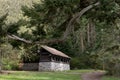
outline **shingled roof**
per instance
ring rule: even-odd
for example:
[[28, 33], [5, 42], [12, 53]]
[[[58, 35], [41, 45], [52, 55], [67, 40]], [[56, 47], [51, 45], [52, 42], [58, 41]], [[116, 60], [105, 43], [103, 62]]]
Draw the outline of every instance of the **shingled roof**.
[[59, 51], [54, 48], [43, 45], [41, 47], [52, 54], [55, 55], [63, 57], [70, 58], [70, 57], [60, 51]]

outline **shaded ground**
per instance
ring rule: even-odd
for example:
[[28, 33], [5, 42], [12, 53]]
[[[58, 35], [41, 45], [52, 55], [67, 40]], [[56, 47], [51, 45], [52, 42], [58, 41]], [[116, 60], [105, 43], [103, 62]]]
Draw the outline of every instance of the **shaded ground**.
[[82, 80], [101, 80], [102, 78], [106, 73], [105, 72], [101, 72], [95, 71], [97, 72], [92, 72], [86, 73], [81, 76], [82, 78]]

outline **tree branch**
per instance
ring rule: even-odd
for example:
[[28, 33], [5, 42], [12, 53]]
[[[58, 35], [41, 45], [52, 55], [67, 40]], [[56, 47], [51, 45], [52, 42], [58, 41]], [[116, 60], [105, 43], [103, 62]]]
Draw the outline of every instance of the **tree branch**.
[[7, 37], [11, 39], [21, 41], [28, 44], [42, 44], [55, 43], [60, 43], [65, 41], [60, 38], [61, 39], [53, 39], [47, 40], [49, 39], [44, 39], [40, 41], [33, 42], [29, 40], [27, 40], [23, 38], [21, 38], [15, 35], [11, 34], [12, 35], [8, 34], [7, 33]]
[[23, 38], [21, 38], [17, 36], [12, 34], [12, 35], [7, 34], [7, 37], [12, 39], [17, 40], [30, 44], [33, 42], [28, 40], [27, 40]]
[[55, 43], [53, 44], [57, 43], [61, 43], [65, 41], [64, 40], [60, 38], [61, 39], [48, 39], [50, 40], [45, 39], [40, 41], [35, 42], [35, 44], [44, 44]]
[[99, 2], [96, 3], [92, 5], [90, 5], [79, 12], [74, 15], [73, 18], [72, 17], [68, 23], [66, 30], [64, 33], [62, 38], [58, 39], [53, 39], [49, 40], [45, 39], [46, 40], [42, 40], [39, 42], [33, 42], [29, 40], [27, 40], [23, 38], [21, 38], [13, 34], [7, 34], [8, 38], [21, 41], [29, 44], [35, 43], [33, 44], [41, 44], [54, 43], [64, 42], [66, 40], [67, 36], [70, 36], [68, 35], [72, 32], [73, 26], [72, 26], [74, 22], [78, 19], [86, 12], [95, 6], [99, 5], [101, 3]]
[[101, 2], [97, 2], [97, 3], [90, 5], [87, 7], [83, 9], [79, 12], [75, 14], [71, 20], [69, 22], [67, 26], [66, 30], [63, 35], [63, 39], [64, 41], [67, 37], [68, 35], [69, 37], [69, 33], [70, 34], [72, 30], [71, 31], [72, 27], [72, 25], [78, 18], [79, 20], [81, 16], [89, 10], [93, 8], [94, 6], [98, 6], [100, 3]]

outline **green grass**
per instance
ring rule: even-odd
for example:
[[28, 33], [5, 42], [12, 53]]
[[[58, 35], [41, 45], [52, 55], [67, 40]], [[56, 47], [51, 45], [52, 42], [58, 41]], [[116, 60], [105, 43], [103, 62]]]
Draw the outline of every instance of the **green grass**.
[[79, 80], [80, 78], [80, 74], [71, 74], [71, 72], [31, 72], [19, 71], [21, 72], [17, 71], [19, 72], [15, 72], [11, 74], [5, 75], [0, 75], [0, 80]]
[[[88, 72], [91, 72], [95, 70], [72, 70], [74, 71], [70, 71], [58, 72], [39, 72], [25, 71], [15, 71], [10, 74], [4, 74], [0, 75], [0, 80], [83, 80], [81, 78], [81, 74]], [[112, 77], [104, 77], [103, 80], [120, 80], [120, 79]]]

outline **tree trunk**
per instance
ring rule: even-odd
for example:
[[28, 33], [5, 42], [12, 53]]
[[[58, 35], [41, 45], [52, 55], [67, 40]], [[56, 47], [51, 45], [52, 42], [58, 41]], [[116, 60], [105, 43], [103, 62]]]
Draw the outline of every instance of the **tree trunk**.
[[0, 74], [2, 70], [1, 65], [1, 59], [0, 62]]
[[0, 74], [2, 69], [1, 67], [2, 65], [2, 60], [1, 62], [2, 58], [2, 51], [0, 49]]
[[89, 18], [89, 22], [87, 28], [87, 44], [89, 47], [93, 47], [95, 43], [96, 39], [96, 35], [95, 26], [91, 18], [90, 20]]
[[90, 23], [91, 21], [91, 46], [92, 48], [95, 44], [96, 39], [96, 35], [95, 26], [92, 19], [91, 19]]
[[83, 32], [81, 32], [80, 35], [81, 47], [81, 52], [83, 53], [85, 49], [84, 43], [84, 39]]
[[87, 45], [90, 46], [90, 26], [88, 22], [87, 29]]

